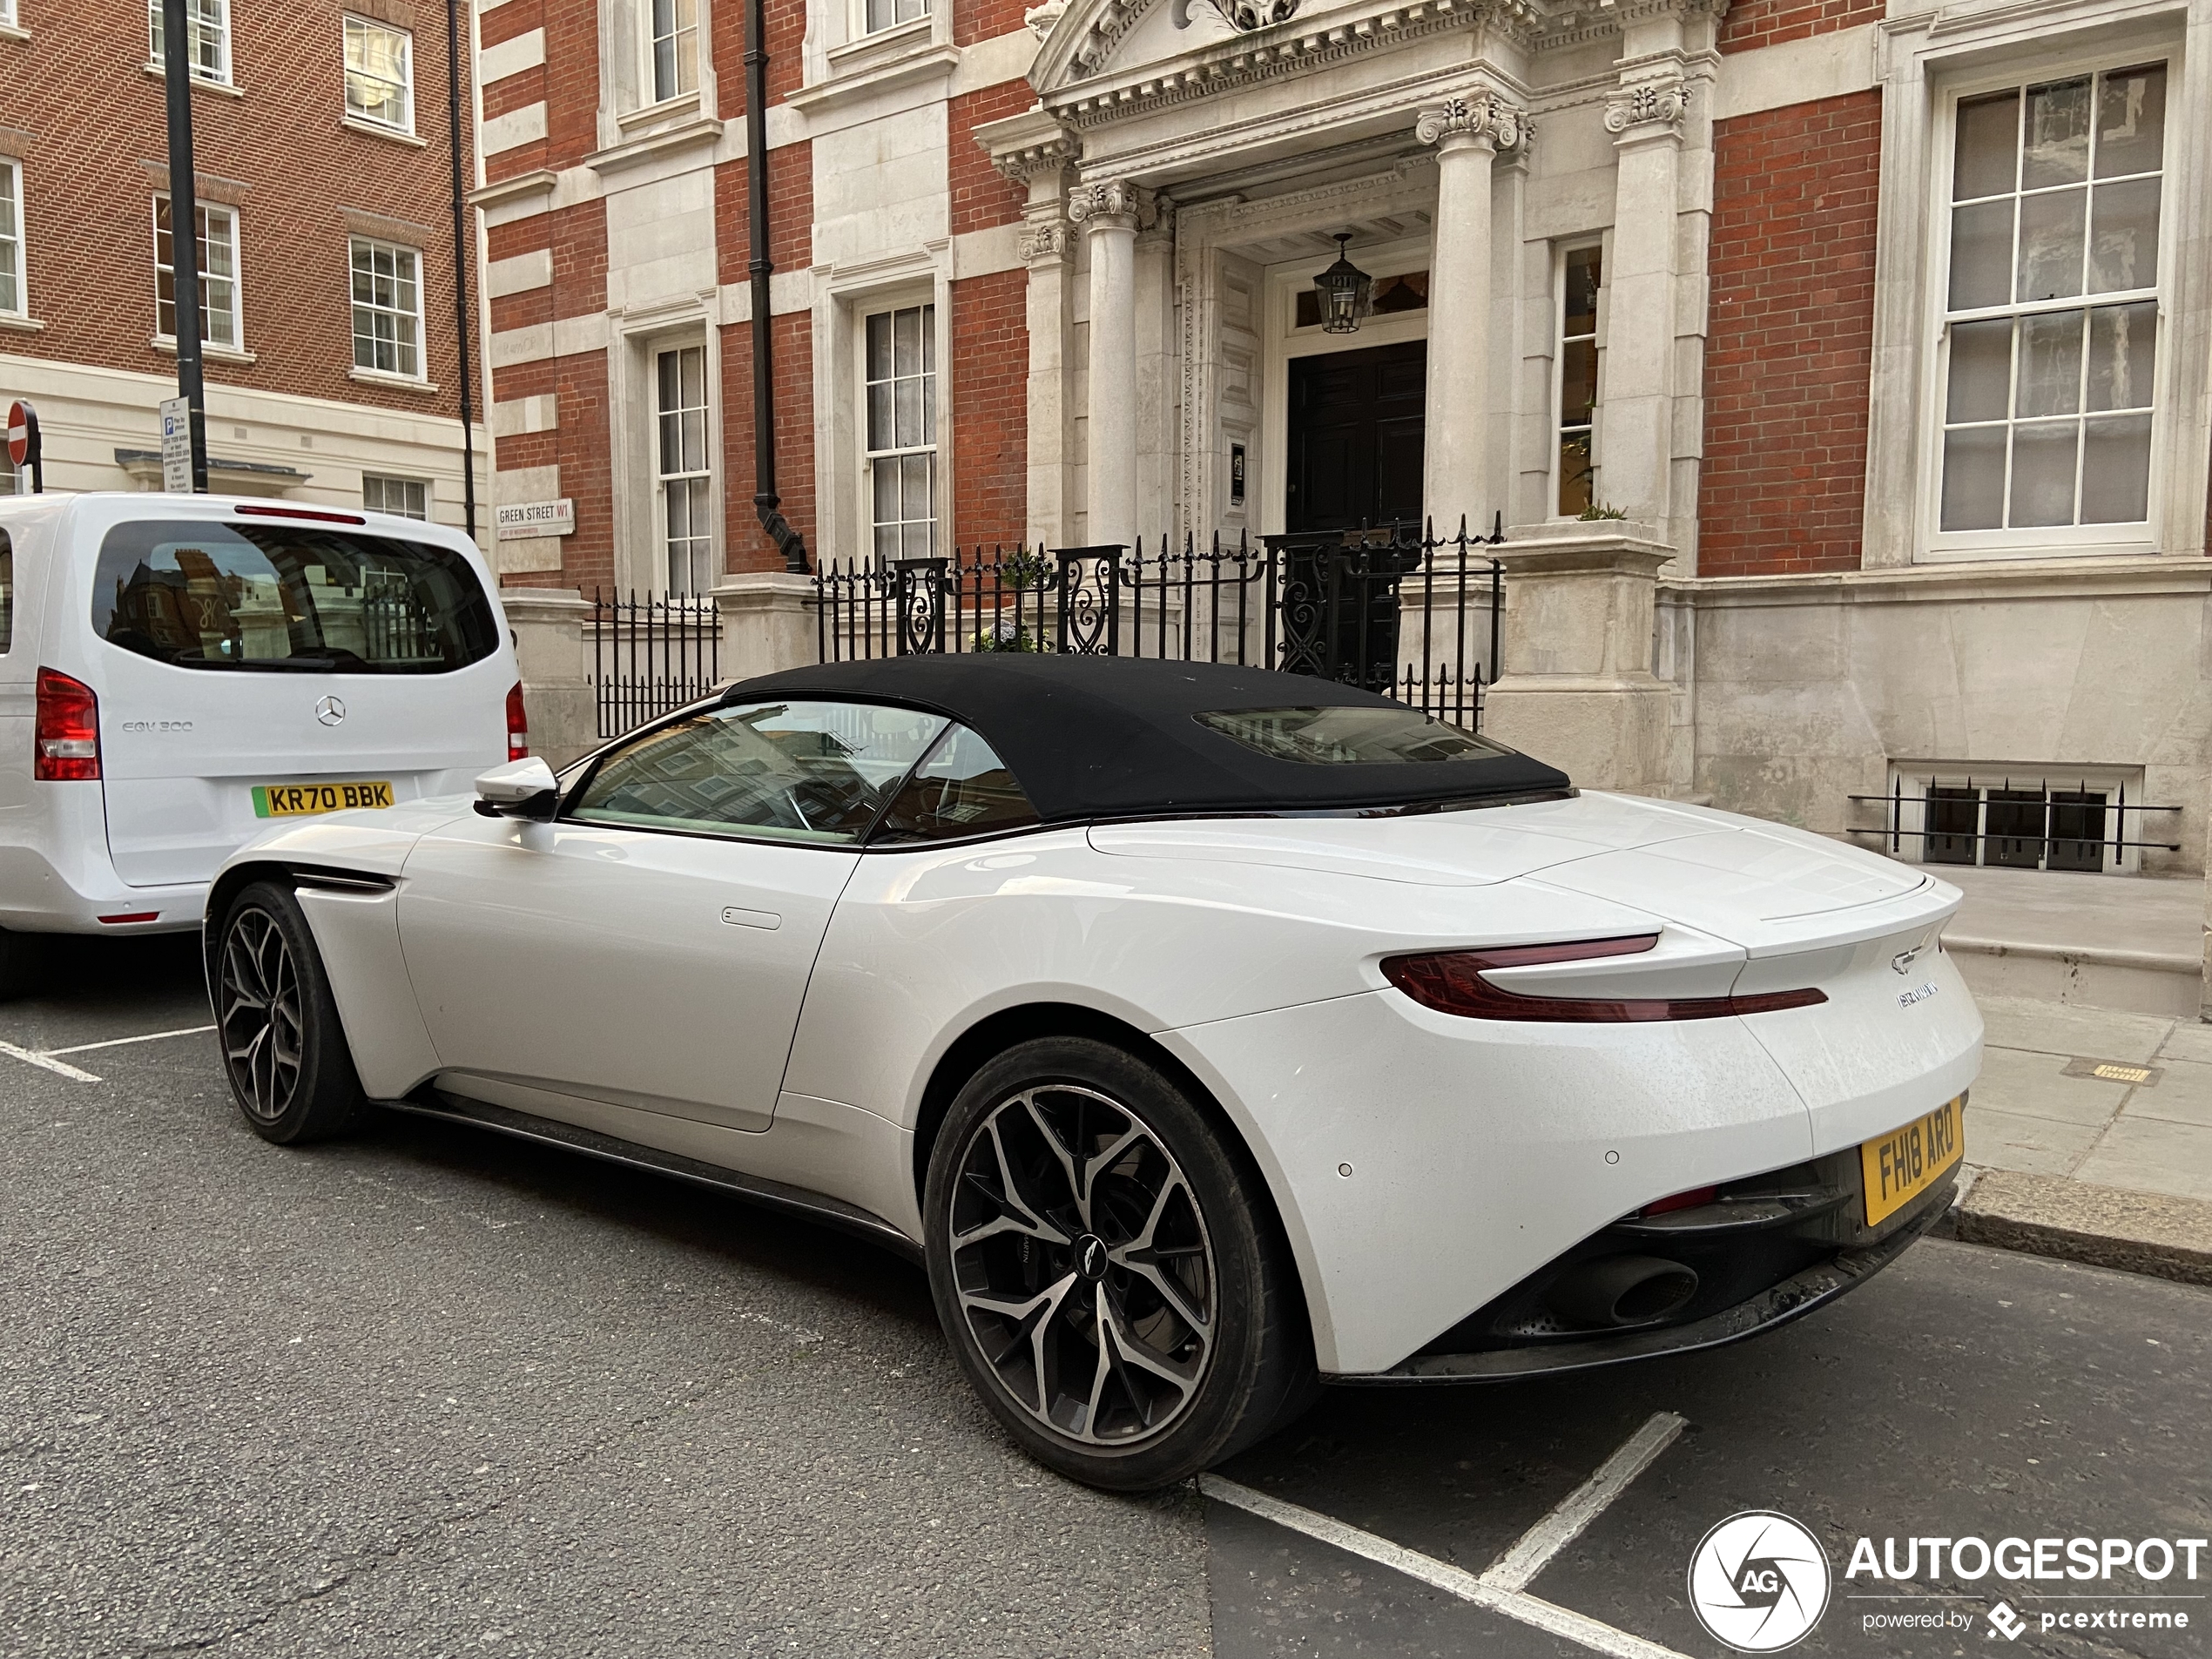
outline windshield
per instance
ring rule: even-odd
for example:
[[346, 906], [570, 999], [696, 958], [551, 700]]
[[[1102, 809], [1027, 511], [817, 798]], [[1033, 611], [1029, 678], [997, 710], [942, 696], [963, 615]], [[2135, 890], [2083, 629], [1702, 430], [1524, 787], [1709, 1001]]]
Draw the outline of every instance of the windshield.
[[1325, 765], [1456, 761], [1507, 756], [1514, 752], [1407, 706], [1334, 706], [1267, 708], [1205, 712], [1195, 717], [1202, 725], [1270, 758]]
[[103, 543], [91, 601], [91, 626], [108, 643], [155, 660], [194, 670], [408, 674], [445, 673], [482, 660], [496, 651], [498, 632], [492, 604], [465, 557], [448, 549], [390, 537], [287, 524], [236, 525], [185, 521], [142, 520], [118, 525]]

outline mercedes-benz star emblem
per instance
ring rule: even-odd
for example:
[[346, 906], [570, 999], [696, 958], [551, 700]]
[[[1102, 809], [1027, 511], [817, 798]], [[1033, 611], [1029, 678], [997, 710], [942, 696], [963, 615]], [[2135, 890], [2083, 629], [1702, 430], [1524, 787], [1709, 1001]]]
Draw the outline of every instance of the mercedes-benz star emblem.
[[314, 706], [315, 716], [319, 722], [326, 726], [334, 727], [341, 724], [345, 719], [347, 711], [345, 704], [334, 695], [325, 695]]

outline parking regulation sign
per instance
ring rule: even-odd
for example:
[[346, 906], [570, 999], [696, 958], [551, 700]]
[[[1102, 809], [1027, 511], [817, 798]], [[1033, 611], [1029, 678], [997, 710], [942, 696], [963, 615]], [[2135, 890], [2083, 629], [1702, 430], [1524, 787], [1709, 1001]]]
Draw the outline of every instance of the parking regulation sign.
[[182, 396], [162, 400], [159, 405], [162, 436], [161, 451], [164, 490], [175, 493], [190, 493], [193, 489], [189, 400]]
[[35, 408], [29, 401], [18, 399], [10, 404], [8, 415], [7, 429], [8, 452], [12, 467], [20, 469], [37, 457], [40, 447], [38, 421]]

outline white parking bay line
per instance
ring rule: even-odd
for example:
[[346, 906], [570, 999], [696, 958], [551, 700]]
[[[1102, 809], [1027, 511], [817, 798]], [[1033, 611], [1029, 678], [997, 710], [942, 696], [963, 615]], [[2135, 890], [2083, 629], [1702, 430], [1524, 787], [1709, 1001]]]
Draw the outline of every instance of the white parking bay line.
[[1584, 1483], [1522, 1536], [1505, 1555], [1480, 1575], [1483, 1582], [1501, 1589], [1524, 1590], [1561, 1549], [1579, 1535], [1622, 1491], [1671, 1444], [1687, 1425], [1685, 1418], [1669, 1411], [1655, 1414]]
[[44, 1054], [24, 1049], [4, 1042], [0, 1042], [0, 1053], [76, 1081], [97, 1083], [103, 1080], [98, 1076]]
[[212, 1023], [192, 1028], [186, 1028], [104, 1041], [44, 1051], [48, 1056], [64, 1055], [180, 1036], [206, 1034], [218, 1028]]
[[1478, 1576], [1372, 1533], [1206, 1473], [1197, 1478], [1202, 1493], [1360, 1557], [1373, 1561], [1467, 1602], [1615, 1659], [1687, 1659], [1672, 1649], [1526, 1593], [1525, 1587], [1662, 1453], [1685, 1427], [1685, 1420], [1669, 1412], [1651, 1418], [1593, 1476], [1527, 1533], [1494, 1566]]

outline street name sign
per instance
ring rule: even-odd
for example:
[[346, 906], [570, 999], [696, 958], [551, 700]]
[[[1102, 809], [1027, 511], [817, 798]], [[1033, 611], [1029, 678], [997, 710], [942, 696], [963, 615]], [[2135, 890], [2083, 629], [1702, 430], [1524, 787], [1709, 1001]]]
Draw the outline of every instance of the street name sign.
[[575, 528], [574, 502], [570, 497], [556, 500], [500, 504], [496, 510], [496, 536], [502, 540], [573, 534]]

